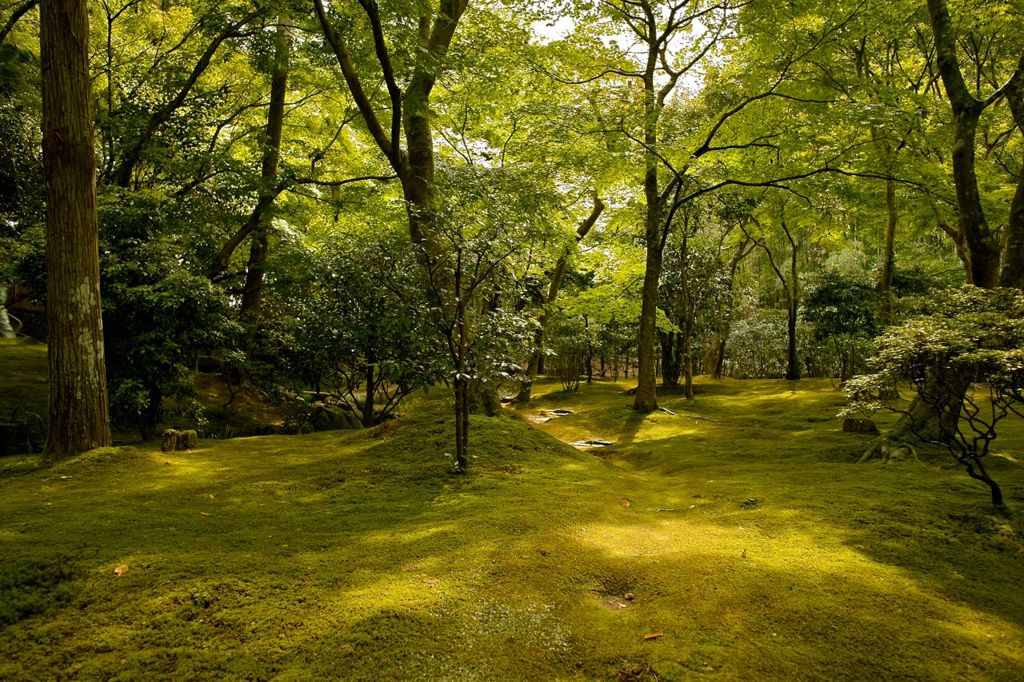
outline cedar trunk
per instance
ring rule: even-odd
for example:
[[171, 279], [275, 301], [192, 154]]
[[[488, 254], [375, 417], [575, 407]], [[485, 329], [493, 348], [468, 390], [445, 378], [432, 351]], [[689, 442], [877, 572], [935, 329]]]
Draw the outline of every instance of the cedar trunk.
[[46, 248], [48, 349], [50, 382], [49, 415], [49, 436], [43, 456], [52, 463], [83, 451], [111, 444], [101, 318], [94, 146], [90, 106], [91, 84], [88, 67], [88, 20], [86, 0], [42, 0], [40, 11], [40, 45], [43, 87], [43, 146], [47, 188], [47, 244]]

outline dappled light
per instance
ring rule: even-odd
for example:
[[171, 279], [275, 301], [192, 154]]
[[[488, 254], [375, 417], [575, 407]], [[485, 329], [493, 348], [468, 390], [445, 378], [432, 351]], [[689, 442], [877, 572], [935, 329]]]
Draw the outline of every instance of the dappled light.
[[1024, 3], [933, 0], [302, 0], [0, 0], [0, 680], [610, 680], [1024, 680]]
[[[35, 597], [7, 616], [5, 676], [18, 669], [49, 670], [53, 651], [75, 653], [77, 675], [155, 671], [259, 677], [299, 673], [351, 677], [474, 677], [502, 669], [511, 677], [578, 675], [608, 678], [627, 660], [642, 663], [668, 677], [711, 672], [731, 676], [826, 676], [839, 665], [873, 676], [941, 676], [950, 669], [1008, 679], [1024, 668], [1024, 610], [1014, 587], [1022, 546], [1005, 522], [987, 513], [956, 472], [922, 461], [865, 470], [819, 455], [850, 444], [834, 416], [837, 395], [826, 381], [787, 391], [780, 382], [699, 382], [696, 400], [677, 414], [632, 419], [619, 384], [601, 381], [581, 389], [570, 414], [540, 426], [507, 417], [474, 417], [475, 474], [452, 478], [445, 472], [446, 429], [435, 418], [444, 401], [420, 402], [382, 439], [350, 432], [205, 442], [201, 449], [171, 457], [147, 449], [121, 448], [91, 453], [53, 469], [3, 468], [0, 535], [6, 594]], [[543, 429], [563, 440], [598, 426], [618, 443], [607, 451], [580, 452], [539, 432]], [[68, 569], [51, 588], [31, 587], [17, 571], [66, 561]], [[1024, 499], [1024, 471], [1007, 461], [1000, 472], [1015, 500]], [[775, 436], [768, 441], [740, 435], [737, 430], [756, 415]], [[185, 648], [197, 637], [209, 643], [201, 649]]]

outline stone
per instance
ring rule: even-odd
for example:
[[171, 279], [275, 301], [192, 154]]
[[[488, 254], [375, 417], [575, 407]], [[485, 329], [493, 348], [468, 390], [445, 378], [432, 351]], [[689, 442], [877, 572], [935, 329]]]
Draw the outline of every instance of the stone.
[[877, 426], [873, 420], [866, 418], [848, 418], [843, 419], [843, 431], [850, 433], [864, 433], [875, 434], [879, 433]]

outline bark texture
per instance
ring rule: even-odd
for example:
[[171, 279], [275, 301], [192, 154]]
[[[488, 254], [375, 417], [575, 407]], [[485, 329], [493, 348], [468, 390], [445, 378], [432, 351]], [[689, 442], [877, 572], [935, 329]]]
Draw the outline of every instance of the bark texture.
[[95, 157], [90, 105], [91, 84], [88, 66], [88, 20], [86, 0], [43, 0], [40, 9], [40, 43], [43, 89], [43, 145], [47, 192], [47, 313], [50, 386], [49, 411], [49, 437], [43, 456], [52, 463], [86, 450], [111, 444], [101, 316]]
[[269, 232], [272, 218], [271, 209], [278, 192], [276, 186], [278, 181], [280, 153], [289, 70], [289, 40], [285, 26], [281, 25], [277, 28], [275, 40], [275, 58], [271, 76], [271, 88], [261, 168], [260, 195], [257, 205], [260, 209], [255, 220], [256, 228], [252, 239], [241, 304], [241, 315], [246, 316], [256, 315], [261, 307], [266, 262], [269, 249]]

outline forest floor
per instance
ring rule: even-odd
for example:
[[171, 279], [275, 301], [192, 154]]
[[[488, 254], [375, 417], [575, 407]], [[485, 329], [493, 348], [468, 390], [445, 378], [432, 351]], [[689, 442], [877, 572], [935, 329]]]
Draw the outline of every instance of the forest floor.
[[[449, 475], [451, 436], [443, 390], [413, 401], [399, 419], [371, 430], [204, 441], [199, 451], [165, 454], [150, 446], [98, 450], [48, 470], [34, 457], [0, 457], [0, 679], [449, 679], [453, 680], [642, 679], [1024, 679], [1024, 543], [1019, 520], [1024, 514], [1024, 424], [1010, 424], [991, 465], [1016, 516], [1009, 520], [992, 512], [985, 489], [939, 459], [889, 464], [853, 464], [869, 437], [843, 434], [835, 415], [843, 399], [828, 381], [727, 381], [700, 381], [694, 402], [663, 392], [661, 403], [678, 414], [635, 415], [623, 383], [599, 382], [568, 395], [542, 381], [531, 405], [472, 420], [470, 474]], [[583, 452], [566, 443], [596, 437], [615, 445]], [[540, 424], [541, 411], [557, 407], [574, 412]]]

